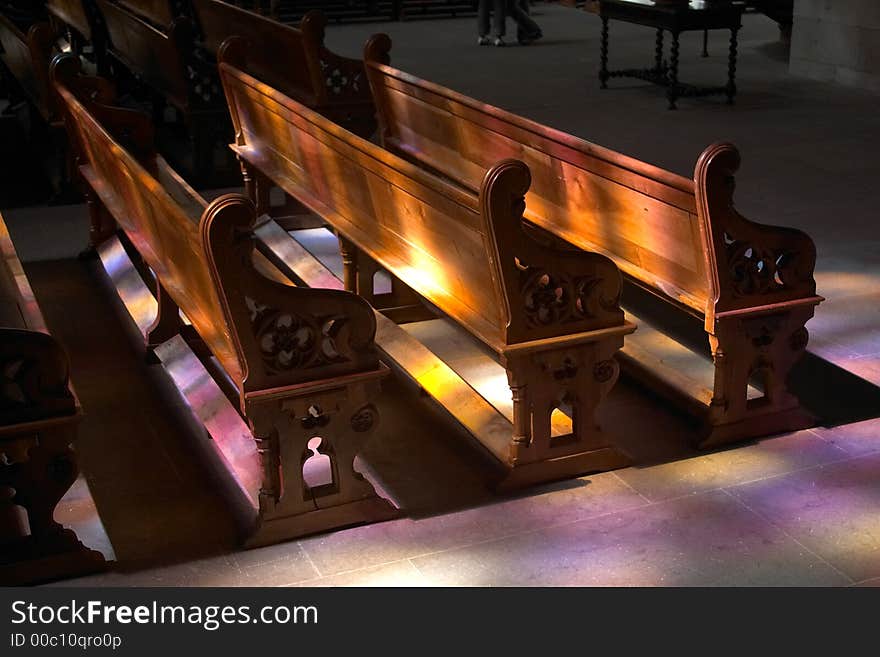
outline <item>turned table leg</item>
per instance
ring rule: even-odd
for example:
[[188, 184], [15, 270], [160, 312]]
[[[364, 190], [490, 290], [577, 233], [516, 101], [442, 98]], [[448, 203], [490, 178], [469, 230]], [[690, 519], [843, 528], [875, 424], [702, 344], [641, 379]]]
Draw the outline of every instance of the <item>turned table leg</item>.
[[602, 19], [601, 42], [600, 51], [600, 71], [599, 73], [600, 85], [602, 89], [607, 89], [607, 80], [609, 79], [608, 66], [608, 22], [609, 24], [608, 18], [603, 16]]
[[728, 71], [728, 80], [726, 88], [726, 92], [728, 104], [733, 104], [736, 93], [736, 85], [735, 80], [737, 52], [737, 40], [738, 28], [733, 28], [731, 32]]
[[703, 42], [702, 57], [706, 58], [709, 56], [708, 49], [708, 29], [705, 29], [703, 33]]
[[663, 64], [662, 60], [664, 43], [664, 35], [662, 29], [657, 29], [655, 47], [655, 71], [659, 79], [663, 69]]
[[679, 93], [678, 77], [679, 55], [679, 32], [672, 32], [672, 41], [670, 65], [670, 74], [668, 83], [667, 94], [669, 105], [669, 109], [676, 109], [676, 103]]

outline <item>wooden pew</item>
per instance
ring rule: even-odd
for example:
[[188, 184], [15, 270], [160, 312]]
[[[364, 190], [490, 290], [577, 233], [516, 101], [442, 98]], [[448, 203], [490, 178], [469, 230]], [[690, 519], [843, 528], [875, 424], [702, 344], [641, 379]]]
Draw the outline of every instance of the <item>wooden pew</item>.
[[368, 137], [375, 132], [375, 113], [362, 61], [340, 56], [324, 47], [324, 30], [327, 20], [320, 11], [311, 11], [305, 14], [297, 29], [218, 0], [191, 0], [195, 16], [201, 31], [205, 48], [215, 57], [222, 43], [231, 36], [243, 37], [252, 47], [248, 65], [256, 76], [291, 97], [359, 135]]
[[34, 23], [25, 34], [12, 20], [0, 13], [0, 59], [7, 73], [14, 78], [14, 87], [21, 92], [30, 105], [36, 110], [46, 124], [51, 124], [56, 118], [51, 97], [49, 92], [48, 71], [49, 63], [55, 50], [53, 31], [47, 22]]
[[[813, 277], [816, 250], [810, 238], [800, 231], [755, 223], [741, 216], [733, 206], [734, 176], [741, 162], [735, 146], [715, 143], [700, 154], [693, 181], [509, 113], [387, 66], [390, 41], [386, 35], [376, 35], [366, 45], [365, 62], [379, 117], [381, 143], [390, 151], [454, 181], [474, 195], [479, 191], [484, 168], [502, 157], [520, 157], [532, 171], [532, 185], [526, 199], [526, 218], [569, 243], [607, 255], [619, 266], [629, 284], [624, 293], [624, 301], [647, 295], [649, 303], [638, 306], [640, 329], [622, 350], [622, 361], [642, 379], [680, 403], [704, 420], [701, 445], [705, 446], [812, 426], [814, 419], [802, 409], [787, 387], [788, 372], [805, 351], [808, 339], [806, 324], [820, 300]], [[690, 317], [702, 323], [715, 366], [680, 358], [668, 314], [675, 324]]]
[[65, 351], [49, 333], [41, 312], [17, 255], [4, 221], [0, 215], [0, 367], [4, 383], [0, 388], [0, 585], [14, 585], [86, 574], [103, 568], [104, 557], [82, 545], [75, 533], [56, 522], [53, 516], [56, 506], [78, 477], [78, 468], [73, 446], [82, 411], [69, 383], [69, 367]]
[[[189, 132], [192, 176], [200, 183], [210, 180], [214, 165], [214, 147], [218, 140], [226, 136], [228, 128], [228, 120], [223, 109], [222, 95], [212, 66], [194, 57], [194, 33], [191, 21], [184, 17], [172, 19], [170, 23], [159, 22], [174, 14], [169, 8], [164, 12], [160, 10], [161, 3], [123, 3], [110, 0], [96, 0], [107, 31], [109, 55], [153, 91], [157, 98], [167, 102], [179, 111]], [[114, 77], [121, 78], [123, 73], [114, 69]], [[138, 7], [138, 13], [130, 7]]]
[[[202, 397], [192, 410], [204, 418], [224, 468], [250, 504], [249, 544], [256, 545], [341, 526], [392, 517], [397, 513], [354, 468], [354, 458], [378, 424], [378, 412], [372, 402], [387, 369], [379, 363], [373, 342], [376, 322], [368, 303], [345, 291], [290, 287], [260, 274], [254, 261], [251, 234], [257, 216], [251, 201], [239, 195], [225, 195], [209, 204], [195, 192], [153, 150], [151, 124], [145, 115], [91, 100], [74, 58], [58, 57], [51, 72], [65, 111], [65, 121], [76, 150], [95, 223], [105, 225], [110, 219], [119, 226], [148, 284], [154, 287], [158, 312], [144, 332], [145, 343], [169, 358], [165, 366], [180, 373], [181, 335], [193, 335], [193, 349], [200, 352], [208, 370], [215, 372], [216, 386], [226, 391], [251, 431], [246, 437], [231, 433], [239, 419], [223, 420], [221, 403]], [[309, 485], [303, 466], [313, 452], [331, 460], [330, 477], [317, 485]], [[101, 246], [106, 268], [117, 267], [110, 259], [126, 260], [126, 250], [114, 238]], [[179, 378], [190, 388], [205, 387], [187, 364]], [[185, 315], [189, 328], [181, 325], [180, 312]], [[320, 436], [318, 447], [309, 445]]]
[[[403, 321], [417, 317], [407, 305], [422, 298], [489, 349], [506, 370], [513, 406], [512, 419], [486, 416], [472, 422], [471, 411], [482, 403], [468, 396], [446, 409], [472, 432], [505, 470], [504, 488], [618, 467], [627, 461], [599, 428], [594, 413], [619, 373], [614, 355], [634, 326], [624, 321], [618, 302], [620, 274], [610, 260], [598, 254], [549, 246], [543, 235], [522, 219], [523, 197], [529, 186], [529, 170], [522, 162], [504, 159], [486, 168], [479, 195], [473, 195], [369, 143], [247, 74], [246, 45], [242, 39], [229, 39], [219, 53], [220, 72], [237, 137], [233, 148], [243, 163], [246, 186], [260, 211], [267, 205], [264, 191], [270, 180], [332, 225], [340, 236], [345, 264], [345, 286]], [[433, 362], [418, 361], [407, 373], [438, 401], [448, 399], [447, 371]], [[379, 267], [395, 277], [393, 291], [384, 297], [374, 293], [373, 278]], [[262, 242], [268, 257], [283, 267], [292, 244]], [[559, 408], [567, 408], [573, 421], [556, 423]], [[388, 355], [399, 347], [386, 342], [380, 345]]]

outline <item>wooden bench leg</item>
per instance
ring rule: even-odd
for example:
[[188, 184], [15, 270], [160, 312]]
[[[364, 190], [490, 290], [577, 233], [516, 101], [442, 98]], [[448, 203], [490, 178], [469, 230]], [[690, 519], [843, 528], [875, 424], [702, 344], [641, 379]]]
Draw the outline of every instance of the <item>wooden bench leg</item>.
[[88, 185], [83, 185], [86, 202], [90, 220], [89, 233], [89, 245], [86, 253], [93, 254], [96, 248], [107, 239], [115, 235], [117, 228], [116, 222]]
[[345, 289], [357, 294], [366, 300], [376, 309], [398, 324], [402, 323], [434, 319], [435, 315], [422, 303], [420, 297], [408, 286], [396, 277], [391, 276], [391, 292], [378, 294], [375, 291], [375, 276], [380, 271], [385, 271], [375, 261], [361, 251], [351, 242], [343, 236], [338, 235], [340, 252], [343, 260], [344, 282]]
[[258, 217], [259, 216], [270, 213], [270, 195], [272, 184], [270, 180], [258, 170], [251, 166], [239, 157], [239, 162], [241, 169], [246, 196], [254, 203]]
[[179, 307], [170, 296], [160, 282], [156, 280], [156, 300], [158, 305], [156, 317], [145, 333], [146, 345], [150, 350], [170, 339], [180, 332], [182, 324]]
[[[814, 315], [814, 305], [793, 308], [785, 312], [766, 315], [724, 318], [717, 321], [715, 334], [709, 336], [715, 367], [714, 392], [705, 428], [699, 446], [705, 448], [739, 440], [806, 428], [815, 424], [815, 418], [801, 408], [798, 399], [788, 390], [787, 381], [791, 369], [804, 354], [808, 341], [808, 332], [804, 324]], [[751, 381], [762, 387], [763, 396], [748, 399], [748, 389]]]
[[[380, 413], [369, 401], [379, 392], [379, 378], [388, 370], [379, 370], [375, 377], [341, 387], [304, 392], [297, 396], [252, 403], [247, 413], [260, 453], [263, 470], [263, 479], [259, 497], [260, 512], [257, 529], [246, 543], [252, 547], [339, 527], [394, 518], [399, 512], [392, 504], [377, 495], [373, 487], [355, 467], [355, 459], [378, 426]], [[317, 473], [309, 471], [310, 459], [318, 459]], [[321, 460], [328, 466], [321, 469]]]
[[[616, 335], [597, 341], [553, 350], [539, 351], [506, 357], [506, 368], [513, 397], [514, 431], [508, 462], [510, 473], [500, 484], [500, 489], [512, 489], [533, 483], [622, 467], [629, 464], [628, 458], [609, 443], [608, 436], [599, 428], [595, 412], [618, 378], [619, 368], [614, 355], [623, 344], [623, 335]], [[570, 425], [553, 411], [564, 406], [569, 411], [571, 419]]]

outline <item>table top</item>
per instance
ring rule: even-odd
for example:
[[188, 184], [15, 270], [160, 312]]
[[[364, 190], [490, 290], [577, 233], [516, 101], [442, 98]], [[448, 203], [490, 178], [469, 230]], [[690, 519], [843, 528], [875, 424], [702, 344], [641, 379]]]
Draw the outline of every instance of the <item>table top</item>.
[[594, 0], [586, 6], [591, 11], [603, 17], [678, 31], [701, 29], [739, 28], [746, 3], [742, 0], [691, 0], [687, 2], [672, 2], [660, 0]]
[[689, 0], [689, 2], [679, 2], [667, 0], [593, 0], [596, 5], [635, 5], [645, 9], [668, 12], [699, 11], [710, 11], [723, 9], [744, 11], [745, 5], [745, 0]]

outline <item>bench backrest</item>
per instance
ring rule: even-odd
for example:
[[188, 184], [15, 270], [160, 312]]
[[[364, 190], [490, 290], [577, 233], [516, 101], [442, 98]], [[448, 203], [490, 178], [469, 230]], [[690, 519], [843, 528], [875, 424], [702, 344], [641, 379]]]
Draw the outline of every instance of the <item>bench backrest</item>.
[[323, 43], [326, 19], [320, 11], [309, 11], [296, 28], [219, 0], [193, 0], [192, 4], [197, 22], [202, 32], [204, 47], [215, 55], [225, 40], [233, 36], [244, 39], [249, 45], [248, 67], [251, 74], [292, 98], [320, 112], [361, 135], [372, 134], [375, 128], [373, 104], [362, 61], [339, 56], [326, 48]]
[[[694, 181], [547, 127], [387, 66], [390, 41], [386, 35], [375, 35], [365, 47], [365, 63], [376, 106], [382, 141], [386, 148], [475, 190], [485, 165], [502, 157], [519, 157], [531, 168], [533, 180], [527, 202], [526, 218], [572, 244], [609, 255], [626, 275], [668, 296], [710, 323], [716, 312], [816, 294], [811, 272], [815, 249], [807, 236], [794, 230], [757, 226], [737, 215], [732, 208], [732, 180], [740, 159], [733, 146], [721, 144], [706, 149], [698, 164]], [[759, 269], [754, 276], [746, 270]], [[757, 253], [767, 245], [767, 253]]]
[[176, 18], [174, 4], [171, 0], [115, 0], [116, 3], [143, 18], [155, 26], [163, 30], [168, 29]]
[[46, 5], [47, 11], [59, 19], [64, 23], [72, 27], [89, 42], [95, 37], [92, 33], [92, 24], [83, 0], [47, 0]]
[[45, 120], [50, 120], [53, 114], [48, 79], [48, 68], [54, 48], [54, 39], [52, 30], [48, 23], [37, 23], [31, 26], [26, 35], [8, 18], [0, 13], [0, 57], [7, 68], [16, 79], [29, 100], [38, 110]]
[[[215, 55], [224, 41], [231, 36], [238, 36], [245, 39], [255, 48], [249, 59], [249, 65], [254, 75], [305, 104], [315, 103], [324, 98], [324, 84], [317, 53], [322, 46], [323, 28], [320, 12], [312, 12], [309, 20], [304, 20], [298, 29], [218, 0], [193, 0], [193, 7], [206, 49]], [[274, 75], [279, 69], [285, 71], [283, 76]], [[279, 67], [277, 63], [279, 59], [284, 61], [285, 66]]]
[[[620, 281], [618, 272], [605, 257], [578, 252], [560, 255], [558, 262], [551, 262], [530, 236], [522, 218], [522, 198], [529, 185], [528, 170], [521, 162], [503, 161], [486, 168], [478, 196], [470, 194], [351, 133], [244, 72], [247, 53], [239, 41], [228, 41], [219, 53], [220, 72], [237, 137], [235, 151], [289, 193], [317, 213], [381, 265], [493, 348], [523, 341], [620, 324], [623, 316], [616, 304]], [[575, 262], [557, 299], [553, 266], [562, 270], [567, 262]], [[550, 293], [550, 309], [542, 302], [541, 290]], [[587, 292], [583, 284], [591, 276], [596, 288]]]
[[112, 53], [130, 69], [140, 75], [146, 83], [165, 94], [172, 104], [181, 109], [189, 107], [189, 88], [186, 76], [186, 45], [191, 39], [191, 27], [184, 21], [172, 23], [168, 31], [161, 30], [117, 3], [106, 0], [96, 0], [104, 19]]
[[250, 391], [270, 389], [314, 379], [375, 368], [377, 360], [372, 350], [375, 321], [370, 307], [352, 294], [337, 291], [291, 288], [258, 275], [251, 261], [253, 246], [251, 232], [257, 215], [252, 203], [240, 195], [225, 195], [209, 204], [183, 182], [152, 149], [152, 129], [148, 118], [140, 113], [95, 102], [78, 92], [78, 62], [61, 56], [53, 66], [53, 78], [65, 111], [65, 120], [84, 179], [117, 222], [170, 297], [177, 304], [243, 395]]

